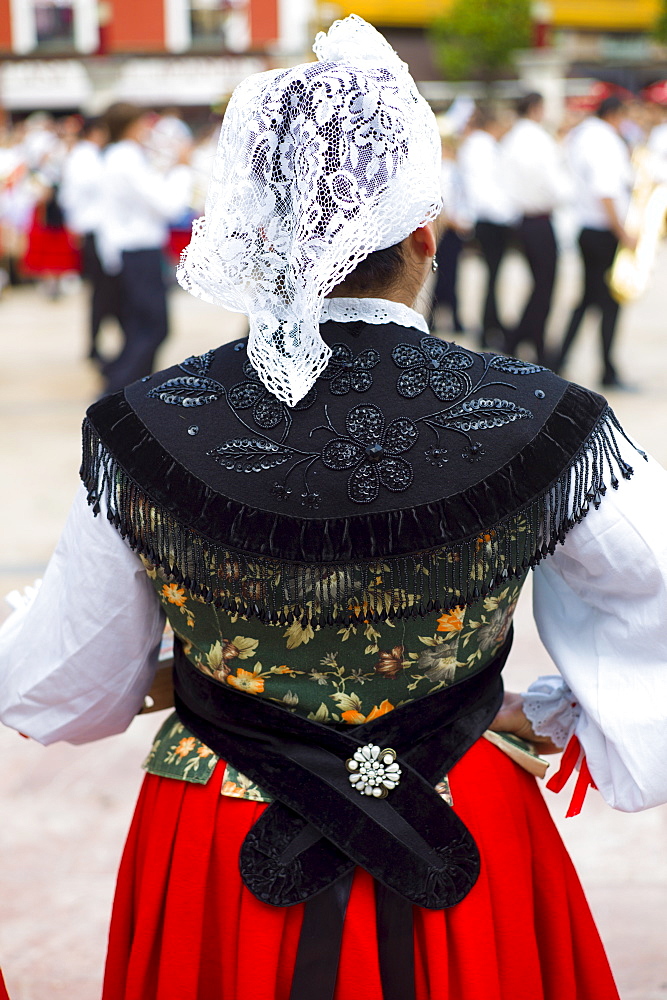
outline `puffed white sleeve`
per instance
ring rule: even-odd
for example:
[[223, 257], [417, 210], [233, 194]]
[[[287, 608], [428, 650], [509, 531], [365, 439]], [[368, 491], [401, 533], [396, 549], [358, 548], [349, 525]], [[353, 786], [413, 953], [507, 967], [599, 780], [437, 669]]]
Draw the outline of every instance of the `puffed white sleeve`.
[[93, 517], [82, 486], [75, 498], [59, 542], [33, 601], [15, 610], [0, 628], [0, 721], [44, 744], [64, 740], [77, 745], [124, 731], [140, 709], [155, 672], [164, 622], [161, 606], [142, 563], [103, 514]]
[[[534, 579], [534, 614], [540, 637], [561, 675], [561, 725], [565, 721], [581, 744], [592, 778], [608, 804], [622, 811], [638, 811], [667, 801], [667, 539], [663, 521], [667, 507], [667, 472], [651, 458], [647, 461], [624, 445], [624, 456], [635, 469], [632, 479], [620, 483], [618, 490], [609, 489], [598, 510], [593, 509], [566, 537], [564, 545], [537, 567]], [[558, 683], [545, 679], [547, 695], [556, 703]], [[578, 709], [568, 714], [568, 703]]]

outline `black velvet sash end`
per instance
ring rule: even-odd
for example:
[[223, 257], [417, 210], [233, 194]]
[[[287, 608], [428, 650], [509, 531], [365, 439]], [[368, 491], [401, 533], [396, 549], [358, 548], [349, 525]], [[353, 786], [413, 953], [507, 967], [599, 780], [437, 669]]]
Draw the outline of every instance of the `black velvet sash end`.
[[[487, 668], [449, 688], [399, 708], [375, 721], [352, 727], [327, 726], [299, 716], [267, 700], [229, 690], [227, 686], [199, 672], [180, 652], [175, 658], [176, 709], [183, 723], [213, 750], [258, 783], [276, 800], [262, 815], [247, 836], [240, 853], [241, 874], [248, 888], [261, 900], [275, 905], [290, 905], [311, 898], [358, 865], [370, 872], [381, 885], [423, 908], [441, 909], [456, 904], [469, 892], [479, 873], [479, 854], [470, 832], [434, 789], [436, 783], [481, 735], [494, 717], [502, 700], [501, 670], [511, 646], [511, 635], [499, 656]], [[395, 750], [402, 773], [399, 784], [383, 799], [360, 794], [350, 782], [345, 763], [359, 747], [370, 743]]]
[[[333, 1000], [337, 978], [344, 922], [354, 873], [350, 871], [346, 876], [334, 883], [324, 892], [310, 900], [305, 907], [289, 1000]], [[408, 991], [400, 999], [407, 1000], [413, 995], [414, 977], [411, 978]], [[392, 936], [394, 946], [404, 944], [403, 937], [398, 941]]]

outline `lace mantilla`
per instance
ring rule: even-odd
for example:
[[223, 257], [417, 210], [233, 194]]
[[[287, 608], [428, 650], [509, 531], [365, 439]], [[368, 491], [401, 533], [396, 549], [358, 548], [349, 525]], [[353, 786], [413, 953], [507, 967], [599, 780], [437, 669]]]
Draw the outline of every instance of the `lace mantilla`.
[[408, 328], [415, 328], [427, 334], [429, 333], [428, 324], [422, 315], [405, 304], [381, 298], [357, 298], [342, 297], [325, 299], [322, 305], [321, 322], [333, 321], [342, 323], [360, 321], [373, 325], [380, 325], [391, 323]]
[[319, 62], [252, 75], [236, 88], [226, 111], [208, 193], [205, 216], [194, 223], [192, 239], [183, 254], [177, 274], [182, 287], [204, 299], [246, 314], [249, 318], [248, 355], [262, 383], [275, 397], [291, 406], [303, 399], [330, 362], [331, 352], [320, 336], [319, 323], [324, 297], [370, 253], [394, 245], [440, 213], [440, 140], [433, 112], [418, 91], [404, 63], [376, 30], [354, 14], [317, 36], [315, 49]]

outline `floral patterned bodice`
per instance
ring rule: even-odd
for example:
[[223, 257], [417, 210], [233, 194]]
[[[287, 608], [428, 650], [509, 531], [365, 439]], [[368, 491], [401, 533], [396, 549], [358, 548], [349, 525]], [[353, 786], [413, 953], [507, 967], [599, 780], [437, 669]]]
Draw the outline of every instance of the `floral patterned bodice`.
[[[493, 658], [508, 634], [522, 581], [514, 581], [468, 608], [458, 607], [426, 617], [316, 629], [308, 625], [268, 625], [234, 616], [205, 603], [146, 564], [172, 629], [182, 642], [186, 656], [199, 670], [243, 692], [282, 703], [285, 708], [319, 722], [357, 724], [370, 721], [413, 700], [424, 697], [484, 668]], [[165, 722], [156, 739], [145, 766], [149, 772], [186, 780], [207, 781], [218, 758], [186, 729], [174, 714]], [[244, 776], [228, 765], [223, 784], [223, 794], [269, 802], [268, 797]], [[490, 540], [481, 537], [479, 545], [490, 544]]]

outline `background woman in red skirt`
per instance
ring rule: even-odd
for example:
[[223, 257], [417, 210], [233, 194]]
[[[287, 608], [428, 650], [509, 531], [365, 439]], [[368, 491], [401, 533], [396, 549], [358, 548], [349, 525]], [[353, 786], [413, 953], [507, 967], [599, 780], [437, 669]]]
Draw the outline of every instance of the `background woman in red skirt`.
[[27, 237], [27, 248], [22, 264], [24, 271], [28, 274], [43, 279], [50, 296], [56, 298], [60, 293], [60, 280], [65, 274], [80, 273], [80, 254], [75, 236], [65, 228], [62, 213], [57, 202], [56, 187], [41, 185], [41, 194], [34, 211], [33, 218]]

